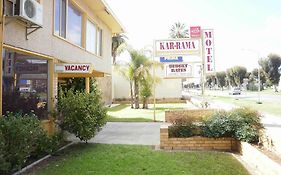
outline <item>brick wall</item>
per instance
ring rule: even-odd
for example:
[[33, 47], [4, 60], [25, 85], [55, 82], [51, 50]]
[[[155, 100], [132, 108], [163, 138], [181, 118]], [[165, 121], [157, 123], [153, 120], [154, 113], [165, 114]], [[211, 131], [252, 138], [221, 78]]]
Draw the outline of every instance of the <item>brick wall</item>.
[[165, 125], [166, 126], [161, 126], [160, 131], [160, 147], [161, 149], [170, 150], [211, 150], [232, 151], [236, 151], [238, 148], [238, 141], [232, 138], [209, 138], [197, 136], [196, 137], [182, 138], [169, 138], [168, 129], [169, 126]]
[[197, 120], [199, 120], [199, 121], [203, 118], [209, 115], [214, 112], [214, 110], [208, 109], [196, 109], [194, 110], [179, 110], [169, 111], [165, 111], [165, 122], [172, 123], [177, 119], [182, 118], [192, 118], [196, 121]]

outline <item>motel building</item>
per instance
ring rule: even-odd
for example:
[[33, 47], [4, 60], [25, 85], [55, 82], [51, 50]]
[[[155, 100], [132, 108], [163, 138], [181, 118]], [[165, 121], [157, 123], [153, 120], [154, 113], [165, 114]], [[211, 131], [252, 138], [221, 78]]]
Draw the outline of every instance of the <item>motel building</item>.
[[111, 81], [112, 64], [111, 55], [112, 35], [124, 32], [122, 26], [109, 7], [103, 0], [4, 0], [4, 26], [2, 62], [2, 87], [1, 110], [3, 115], [8, 111], [18, 110], [23, 107], [23, 111], [29, 109], [34, 111], [39, 115], [40, 119], [48, 119], [48, 111], [54, 110], [57, 93], [58, 83], [64, 78], [81, 77], [85, 78], [85, 89], [89, 92], [89, 77], [98, 77], [98, 81], [104, 84], [103, 92], [111, 98], [111, 88], [106, 87]]

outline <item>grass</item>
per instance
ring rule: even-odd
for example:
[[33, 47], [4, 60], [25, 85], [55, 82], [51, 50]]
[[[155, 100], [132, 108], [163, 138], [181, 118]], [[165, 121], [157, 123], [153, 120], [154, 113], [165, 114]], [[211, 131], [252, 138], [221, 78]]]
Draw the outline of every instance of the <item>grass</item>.
[[211, 97], [211, 99], [216, 100], [223, 101], [221, 102], [229, 103], [233, 104], [237, 106], [241, 106], [250, 107], [250, 108], [258, 110], [258, 111], [274, 115], [278, 115], [279, 116], [281, 115], [281, 111], [280, 104], [276, 103], [263, 102], [262, 104], [257, 104], [256, 101], [252, 100], [248, 100], [239, 98], [225, 97]]
[[53, 161], [47, 163], [43, 166], [29, 174], [44, 175], [75, 175], [79, 174], [88, 175], [144, 175], [142, 174], [151, 175], [176, 175], [180, 174], [191, 175], [248, 175], [247, 171], [244, 168], [234, 157], [227, 153], [211, 152], [174, 152], [156, 151], [146, 146], [113, 145], [91, 144], [77, 144], [64, 151], [64, 154]]
[[[108, 113], [106, 113], [110, 116], [109, 120], [113, 121], [111, 120], [117, 121], [120, 117], [120, 121], [153, 121], [153, 115], [154, 111], [153, 108], [153, 104], [149, 104], [149, 109], [131, 109], [130, 105], [128, 104], [122, 104], [108, 109]], [[155, 117], [157, 121], [164, 121], [165, 111], [166, 110], [175, 110], [184, 109], [186, 108], [191, 109], [195, 107], [191, 104], [187, 103], [170, 103], [168, 104], [156, 104], [156, 112], [155, 110], [156, 117]]]

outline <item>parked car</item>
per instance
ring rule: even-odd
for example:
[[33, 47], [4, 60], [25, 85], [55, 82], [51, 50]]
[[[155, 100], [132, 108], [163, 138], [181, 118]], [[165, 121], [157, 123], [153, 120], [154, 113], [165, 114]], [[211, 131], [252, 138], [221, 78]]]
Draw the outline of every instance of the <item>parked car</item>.
[[231, 89], [229, 93], [229, 95], [241, 95], [241, 89], [239, 87], [235, 87]]

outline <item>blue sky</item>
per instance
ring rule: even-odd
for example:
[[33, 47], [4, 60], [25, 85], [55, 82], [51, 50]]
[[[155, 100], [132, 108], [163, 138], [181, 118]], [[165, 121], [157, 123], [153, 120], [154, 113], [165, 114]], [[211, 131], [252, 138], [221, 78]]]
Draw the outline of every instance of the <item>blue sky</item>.
[[213, 28], [215, 33], [215, 48], [216, 66], [217, 70], [224, 70], [235, 65], [242, 65], [246, 67], [250, 70], [257, 66], [258, 55], [264, 57], [271, 53], [275, 53], [281, 55], [281, 0], [237, 0], [233, 1], [221, 0], [170, 0], [166, 1], [162, 0], [105, 0], [125, 27], [129, 38], [129, 43], [135, 48], [139, 49], [152, 44], [154, 39], [164, 39], [168, 38], [169, 30], [174, 23], [179, 21], [187, 26], [201, 26], [201, 28]]

